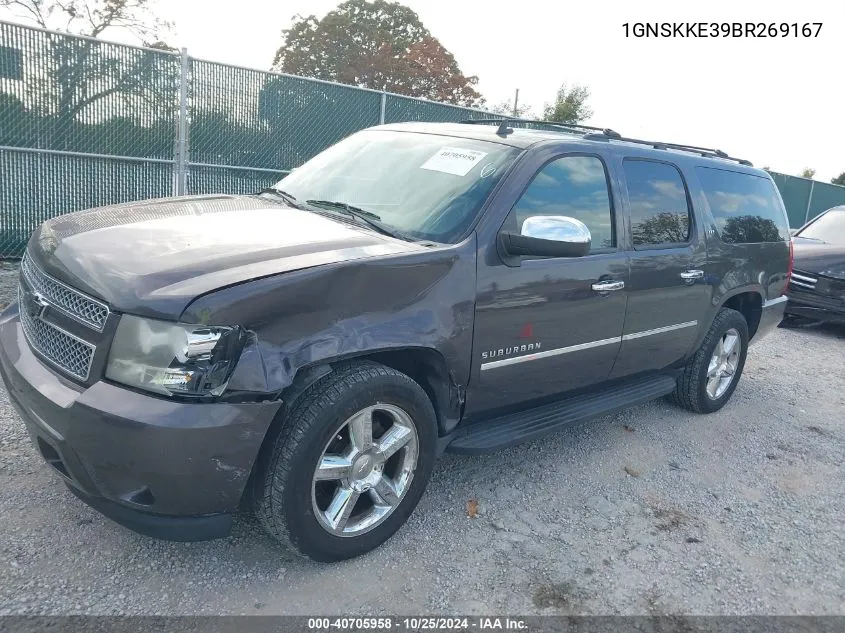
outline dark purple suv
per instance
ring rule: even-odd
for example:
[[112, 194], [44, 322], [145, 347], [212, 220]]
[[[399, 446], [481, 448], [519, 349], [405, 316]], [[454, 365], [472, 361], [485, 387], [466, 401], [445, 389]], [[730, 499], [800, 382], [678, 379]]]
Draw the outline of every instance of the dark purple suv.
[[551, 433], [565, 425], [665, 395], [694, 412], [715, 412], [730, 399], [744, 367], [748, 345], [779, 325], [791, 258], [784, 206], [768, 173], [717, 150], [623, 138], [614, 131], [544, 122], [544, 129], [515, 129], [517, 123], [497, 120], [467, 124], [399, 124], [364, 130], [329, 148], [263, 193], [152, 200], [72, 213], [45, 222], [31, 237], [21, 268], [19, 300], [0, 314], [0, 373], [42, 456], [77, 496], [121, 524], [148, 535], [189, 541], [224, 536], [239, 508], [253, 510], [270, 533], [316, 560], [337, 560], [361, 554], [387, 540], [413, 512], [440, 452], [483, 453]]

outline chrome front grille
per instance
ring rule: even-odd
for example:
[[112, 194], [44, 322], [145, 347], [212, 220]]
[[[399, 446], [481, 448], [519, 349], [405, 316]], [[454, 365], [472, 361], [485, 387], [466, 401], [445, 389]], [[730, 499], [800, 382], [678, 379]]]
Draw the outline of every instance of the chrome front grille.
[[814, 290], [819, 279], [804, 271], [793, 270], [790, 281], [790, 285], [792, 285], [799, 289]]
[[107, 305], [51, 277], [43, 272], [31, 261], [26, 253], [21, 261], [21, 271], [28, 285], [43, 296], [52, 306], [71, 318], [99, 332], [103, 332], [109, 313], [109, 309]]
[[25, 298], [26, 289], [19, 287], [19, 311], [21, 325], [25, 336], [32, 349], [50, 363], [67, 373], [83, 381], [87, 380], [90, 372], [95, 350], [95, 346], [50, 323], [30, 314], [29, 305]]

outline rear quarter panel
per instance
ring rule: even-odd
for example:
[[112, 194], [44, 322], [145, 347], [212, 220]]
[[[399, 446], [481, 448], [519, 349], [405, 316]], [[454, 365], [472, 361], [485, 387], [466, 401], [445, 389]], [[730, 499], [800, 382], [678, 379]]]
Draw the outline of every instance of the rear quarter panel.
[[[762, 303], [776, 299], [785, 293], [789, 261], [789, 241], [752, 243], [726, 243], [721, 240], [716, 229], [716, 224], [695, 169], [695, 161], [691, 161], [683, 166], [698, 220], [704, 228], [707, 249], [706, 282], [712, 291], [708, 314], [704, 315], [706, 326], [700, 331], [700, 340], [705, 336], [710, 324], [726, 301], [739, 294], [749, 292], [758, 293]], [[724, 169], [743, 171], [749, 170], [725, 165]], [[783, 204], [776, 187], [772, 183], [782, 209]], [[709, 163], [707, 167], [721, 167]]]

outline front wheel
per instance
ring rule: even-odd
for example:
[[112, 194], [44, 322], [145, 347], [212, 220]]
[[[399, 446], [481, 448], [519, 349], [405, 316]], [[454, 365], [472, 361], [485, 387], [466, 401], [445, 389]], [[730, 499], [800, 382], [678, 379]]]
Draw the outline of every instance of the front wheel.
[[433, 466], [437, 434], [434, 410], [424, 390], [408, 376], [383, 365], [361, 362], [340, 365], [310, 388], [295, 402], [273, 442], [272, 452], [264, 456], [259, 468], [259, 489], [255, 505], [256, 515], [270, 533], [302, 554], [319, 561], [335, 561], [357, 556], [378, 546], [395, 533], [413, 511], [425, 488]]
[[672, 395], [672, 400], [686, 409], [700, 413], [710, 413], [721, 409], [730, 398], [738, 383], [745, 363], [749, 339], [747, 322], [740, 312], [728, 308], [722, 308], [714, 320], [700, 347], [684, 370]]

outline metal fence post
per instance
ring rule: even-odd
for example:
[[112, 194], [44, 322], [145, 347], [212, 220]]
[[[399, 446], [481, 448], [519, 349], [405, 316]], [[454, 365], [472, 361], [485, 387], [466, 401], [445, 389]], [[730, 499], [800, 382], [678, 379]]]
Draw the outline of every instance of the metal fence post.
[[189, 73], [189, 60], [187, 48], [182, 48], [180, 56], [181, 61], [179, 95], [179, 106], [177, 126], [177, 135], [174, 156], [174, 195], [187, 195], [187, 178], [189, 157], [188, 140], [189, 123], [188, 119]]
[[381, 94], [379, 123], [384, 125], [385, 121], [386, 105], [387, 93], [383, 90]]
[[815, 181], [811, 179], [811, 183], [810, 190], [808, 196], [807, 204], [805, 212], [805, 216], [804, 223], [806, 223], [809, 219], [809, 214], [811, 206], [813, 195], [814, 185]]

